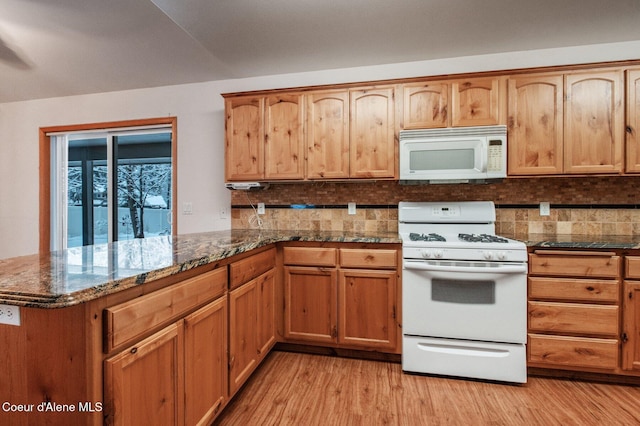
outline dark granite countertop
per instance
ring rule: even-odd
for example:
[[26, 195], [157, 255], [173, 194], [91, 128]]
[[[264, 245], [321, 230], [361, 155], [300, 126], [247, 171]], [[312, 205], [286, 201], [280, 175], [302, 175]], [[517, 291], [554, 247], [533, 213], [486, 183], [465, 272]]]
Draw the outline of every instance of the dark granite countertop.
[[615, 249], [640, 249], [640, 237], [623, 235], [600, 235], [598, 236], [588, 235], [548, 234], [528, 234], [524, 235], [503, 235], [526, 243], [528, 247], [553, 248], [604, 249], [614, 250]]
[[291, 241], [393, 243], [402, 243], [397, 233], [359, 233], [298, 231], [230, 230], [173, 236], [165, 236], [123, 241], [115, 243], [73, 248], [40, 255], [36, 254], [0, 260], [0, 303], [43, 308], [57, 308], [75, 305], [142, 284], [227, 258], [273, 243]]

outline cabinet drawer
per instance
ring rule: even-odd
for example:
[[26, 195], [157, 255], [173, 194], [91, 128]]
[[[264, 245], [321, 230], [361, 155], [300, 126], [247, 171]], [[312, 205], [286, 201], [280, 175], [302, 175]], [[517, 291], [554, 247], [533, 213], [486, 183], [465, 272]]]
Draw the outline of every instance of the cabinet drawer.
[[558, 336], [550, 336], [533, 334], [529, 334], [528, 344], [529, 358], [529, 362], [534, 363], [553, 364], [557, 365], [583, 367], [606, 369], [615, 369], [618, 365], [619, 354], [618, 349], [618, 341], [614, 339], [604, 339]]
[[351, 249], [340, 249], [340, 266], [352, 268], [395, 269], [397, 266], [397, 250], [391, 250], [378, 249], [374, 250]]
[[312, 266], [318, 266], [335, 267], [337, 263], [337, 250], [333, 248], [297, 247], [285, 247], [283, 250], [284, 264], [289, 265]]
[[577, 279], [563, 278], [529, 277], [529, 297], [536, 299], [553, 299], [558, 300], [612, 303], [617, 303], [619, 300], [619, 281], [612, 280]]
[[625, 276], [628, 278], [632, 278], [636, 279], [640, 278], [640, 257], [634, 256], [626, 256], [625, 259], [625, 271], [626, 269]]
[[235, 262], [230, 264], [230, 279], [229, 286], [231, 290], [259, 276], [265, 272], [275, 267], [276, 249], [272, 248], [263, 252]]
[[541, 275], [550, 275], [580, 277], [594, 277], [615, 278], [619, 277], [620, 271], [620, 257], [611, 252], [566, 251], [554, 250], [537, 250], [534, 254], [529, 254], [529, 270], [530, 274]]
[[168, 323], [183, 316], [189, 311], [197, 307], [205, 302], [223, 294], [227, 285], [227, 268], [220, 268], [181, 282], [121, 304], [105, 309], [105, 348], [107, 353], [124, 344], [131, 343], [138, 337], [160, 325]]
[[619, 307], [614, 305], [602, 305], [544, 302], [530, 301], [528, 305], [529, 323], [529, 330], [534, 331], [598, 335], [617, 336], [619, 332], [618, 320], [619, 316]]

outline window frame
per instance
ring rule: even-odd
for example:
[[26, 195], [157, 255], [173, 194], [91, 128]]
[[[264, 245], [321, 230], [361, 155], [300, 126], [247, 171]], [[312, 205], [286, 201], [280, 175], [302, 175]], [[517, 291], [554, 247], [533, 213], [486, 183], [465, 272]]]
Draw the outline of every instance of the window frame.
[[171, 126], [172, 135], [171, 154], [172, 178], [171, 229], [171, 235], [177, 235], [177, 220], [176, 209], [178, 205], [177, 192], [177, 178], [178, 174], [177, 163], [177, 117], [156, 118], [84, 124], [47, 127], [40, 127], [39, 132], [39, 253], [50, 253], [51, 234], [51, 138], [48, 134], [57, 133], [103, 130], [108, 131], [121, 128], [166, 125]]

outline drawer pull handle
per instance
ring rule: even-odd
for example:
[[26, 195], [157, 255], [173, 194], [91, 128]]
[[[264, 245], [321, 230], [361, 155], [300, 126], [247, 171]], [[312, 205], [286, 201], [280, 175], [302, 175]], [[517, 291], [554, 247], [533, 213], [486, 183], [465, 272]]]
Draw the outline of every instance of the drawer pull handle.
[[137, 347], [133, 347], [130, 352], [132, 354], [136, 354], [138, 350], [138, 348]]

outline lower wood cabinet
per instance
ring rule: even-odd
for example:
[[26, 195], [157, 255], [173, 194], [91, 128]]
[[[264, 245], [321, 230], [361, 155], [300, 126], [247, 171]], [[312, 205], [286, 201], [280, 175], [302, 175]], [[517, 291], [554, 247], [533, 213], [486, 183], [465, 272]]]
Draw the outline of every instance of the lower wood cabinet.
[[622, 365], [625, 370], [640, 373], [640, 256], [627, 256], [625, 259], [625, 276], [623, 296], [623, 350]]
[[227, 300], [222, 296], [216, 301], [207, 305], [184, 319], [185, 407], [185, 421], [186, 425], [209, 424], [215, 418], [228, 399], [227, 385], [228, 379], [227, 344], [228, 333], [227, 308]]
[[[227, 281], [227, 268], [221, 268], [181, 283], [109, 308], [105, 310], [107, 336], [116, 336], [121, 323], [124, 329], [125, 319], [134, 313], [142, 318], [153, 317], [146, 324], [161, 325], [169, 321], [174, 321], [149, 336], [121, 349], [117, 349], [104, 362], [104, 383], [105, 423], [117, 425], [147, 424], [160, 425], [206, 424], [211, 422], [228, 399], [227, 382], [227, 302], [224, 292]], [[190, 298], [184, 290], [195, 292], [203, 287], [217, 289], [207, 297], [215, 299], [192, 312], [193, 307], [203, 303], [197, 298]], [[137, 335], [145, 335], [154, 328], [137, 327]], [[191, 303], [181, 303], [186, 297]], [[157, 304], [161, 299], [167, 304]], [[155, 310], [154, 316], [146, 314]]]
[[400, 353], [398, 334], [399, 322], [398, 302], [399, 286], [397, 269], [399, 253], [397, 249], [348, 249], [333, 247], [283, 247], [284, 275], [284, 302], [285, 306], [284, 337], [289, 341], [395, 353]]
[[338, 343], [342, 345], [355, 346], [385, 350], [394, 350], [397, 345], [396, 305], [396, 292], [397, 280], [396, 271], [361, 269], [341, 269], [339, 273], [338, 288], [339, 311], [338, 318]]
[[232, 279], [229, 285], [233, 288], [229, 293], [228, 297], [229, 303], [229, 395], [231, 396], [238, 390], [268, 353], [276, 341], [275, 298], [275, 263], [276, 249], [271, 249], [236, 262], [230, 265]]
[[117, 425], [147, 424], [162, 425], [184, 425], [184, 407], [182, 396], [184, 392], [183, 326], [180, 322], [171, 325], [128, 349], [105, 361], [105, 402], [109, 415], [105, 423]]
[[337, 297], [337, 270], [333, 268], [302, 266], [287, 266], [284, 269], [285, 317], [284, 321], [285, 327], [284, 335], [286, 339], [309, 342], [331, 344], [336, 342], [337, 334], [337, 310], [338, 306]]
[[620, 307], [621, 257], [613, 252], [601, 251], [537, 250], [529, 256], [528, 346], [527, 344], [529, 366], [547, 368], [582, 370], [595, 372], [618, 373], [620, 368]]

